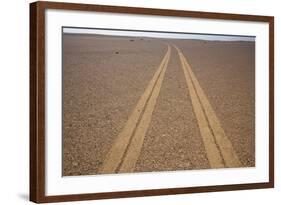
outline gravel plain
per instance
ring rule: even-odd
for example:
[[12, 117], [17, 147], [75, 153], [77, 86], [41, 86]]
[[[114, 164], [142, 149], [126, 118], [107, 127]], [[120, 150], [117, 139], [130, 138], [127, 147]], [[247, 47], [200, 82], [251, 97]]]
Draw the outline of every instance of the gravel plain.
[[[255, 47], [254, 42], [229, 42], [190, 40], [172, 40], [144, 38], [100, 36], [94, 35], [64, 34], [63, 39], [63, 170], [63, 176], [88, 175], [95, 175], [102, 164], [106, 155], [110, 149], [115, 138], [121, 131], [135, 106], [158, 67], [167, 49], [167, 45], [163, 43], [174, 44], [178, 46], [190, 63], [194, 72], [217, 115], [226, 134], [229, 138], [244, 167], [255, 167]], [[210, 168], [194, 113], [179, 59], [176, 51], [173, 47], [171, 56], [148, 130], [134, 172], [168, 171]]]

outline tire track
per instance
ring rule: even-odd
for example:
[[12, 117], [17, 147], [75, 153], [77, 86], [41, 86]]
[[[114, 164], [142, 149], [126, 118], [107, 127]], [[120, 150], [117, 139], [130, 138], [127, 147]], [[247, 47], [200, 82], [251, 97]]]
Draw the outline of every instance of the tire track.
[[220, 124], [218, 119], [205, 94], [186, 59], [178, 47], [174, 45], [178, 52], [179, 57], [182, 64], [182, 67], [186, 80], [193, 107], [197, 120], [201, 135], [202, 136], [208, 159], [210, 163], [211, 168], [234, 167], [241, 167], [242, 165], [231, 143]]
[[99, 169], [99, 173], [108, 173], [127, 172], [131, 172], [134, 170], [135, 164], [137, 160], [140, 153], [144, 138], [150, 122], [151, 118], [161, 87], [170, 56], [171, 50], [169, 44], [167, 51], [162, 61], [154, 75], [137, 104], [121, 133], [118, 135], [104, 161], [101, 168]]

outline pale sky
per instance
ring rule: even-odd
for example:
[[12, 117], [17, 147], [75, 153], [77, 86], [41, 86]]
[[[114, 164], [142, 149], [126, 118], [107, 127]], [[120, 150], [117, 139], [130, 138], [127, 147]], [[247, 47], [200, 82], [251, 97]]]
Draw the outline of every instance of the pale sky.
[[163, 38], [184, 39], [194, 39], [205, 40], [224, 41], [255, 41], [255, 37], [253, 36], [243, 36], [221, 35], [215, 35], [201, 34], [171, 33], [148, 32], [136, 31], [114, 30], [99, 29], [77, 28], [63, 28], [63, 33], [88, 34], [108, 35], [113, 36], [123, 36], [140, 37], [144, 37]]

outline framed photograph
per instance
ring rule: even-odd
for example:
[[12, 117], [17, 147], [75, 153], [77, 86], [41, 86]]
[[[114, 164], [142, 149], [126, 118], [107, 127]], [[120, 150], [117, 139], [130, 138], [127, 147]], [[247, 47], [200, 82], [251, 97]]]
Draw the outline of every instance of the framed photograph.
[[36, 2], [30, 4], [30, 200], [38, 203], [98, 199], [177, 194], [233, 190], [268, 188], [274, 187], [274, 17], [249, 15], [172, 10], [48, 2]]

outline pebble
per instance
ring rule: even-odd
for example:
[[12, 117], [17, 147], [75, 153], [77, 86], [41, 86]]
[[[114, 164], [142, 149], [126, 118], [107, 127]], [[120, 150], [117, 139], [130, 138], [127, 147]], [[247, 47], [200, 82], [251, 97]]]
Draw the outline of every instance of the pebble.
[[72, 165], [76, 167], [77, 165], [78, 167], [78, 162], [74, 162], [76, 161], [72, 162]]

